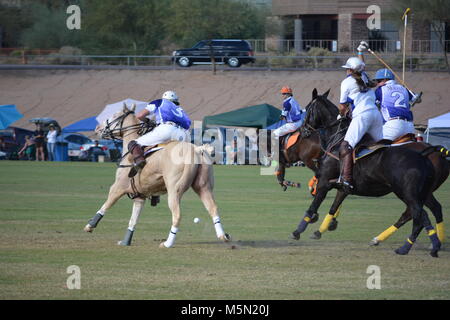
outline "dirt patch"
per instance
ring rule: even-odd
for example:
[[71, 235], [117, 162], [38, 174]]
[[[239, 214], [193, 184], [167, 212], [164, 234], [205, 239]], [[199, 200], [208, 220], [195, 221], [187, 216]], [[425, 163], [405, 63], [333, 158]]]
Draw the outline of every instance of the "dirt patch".
[[[69, 70], [25, 70], [21, 71], [3, 71], [0, 80], [0, 95], [2, 104], [15, 104], [25, 117], [13, 125], [34, 130], [28, 120], [35, 117], [50, 117], [56, 119], [63, 127], [87, 117], [98, 115], [105, 105], [130, 97], [139, 100], [148, 101], [159, 98], [165, 90], [175, 90], [180, 97], [182, 105], [194, 120], [201, 120], [206, 116], [233, 110], [243, 107], [263, 103], [268, 103], [280, 108], [281, 100], [279, 90], [283, 85], [291, 86], [296, 97], [302, 106], [306, 106], [311, 99], [311, 92], [315, 87], [321, 93], [331, 88], [330, 99], [336, 104], [338, 103], [340, 83], [345, 76], [344, 72], [335, 71], [325, 72], [279, 71], [220, 71], [214, 76], [210, 71], [182, 70], [155, 71], [151, 70]], [[446, 73], [433, 73], [410, 73], [406, 75], [409, 86], [418, 92], [424, 91], [423, 102], [414, 107], [415, 124], [427, 124], [427, 119], [450, 111], [450, 93], [448, 89], [450, 82], [450, 75]]]

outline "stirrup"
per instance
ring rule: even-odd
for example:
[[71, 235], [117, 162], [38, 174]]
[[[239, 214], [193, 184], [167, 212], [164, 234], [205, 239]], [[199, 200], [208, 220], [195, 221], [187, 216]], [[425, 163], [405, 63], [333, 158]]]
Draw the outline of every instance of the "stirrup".
[[354, 189], [354, 186], [349, 182], [344, 180], [340, 177], [337, 181], [336, 183], [338, 188], [343, 191], [347, 193], [352, 193]]

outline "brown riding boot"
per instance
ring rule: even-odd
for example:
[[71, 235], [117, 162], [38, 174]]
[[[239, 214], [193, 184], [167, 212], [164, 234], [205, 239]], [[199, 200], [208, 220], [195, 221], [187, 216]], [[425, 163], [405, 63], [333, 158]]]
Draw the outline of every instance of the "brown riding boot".
[[129, 143], [128, 148], [129, 152], [132, 154], [134, 162], [134, 167], [138, 170], [143, 168], [146, 162], [145, 161], [143, 148], [137, 143], [134, 140]]
[[353, 183], [352, 175], [353, 167], [353, 148], [349, 145], [347, 141], [343, 141], [340, 147], [339, 153], [341, 170], [341, 174], [339, 178], [338, 183], [342, 188], [344, 192], [350, 193], [354, 190]]

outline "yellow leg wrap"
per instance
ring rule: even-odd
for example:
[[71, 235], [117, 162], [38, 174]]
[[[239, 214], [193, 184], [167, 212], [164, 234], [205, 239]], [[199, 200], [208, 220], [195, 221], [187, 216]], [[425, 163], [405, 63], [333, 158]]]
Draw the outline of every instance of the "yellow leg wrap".
[[342, 205], [340, 206], [339, 207], [334, 215], [334, 218], [336, 218], [340, 215], [341, 211]]
[[379, 235], [376, 237], [379, 242], [380, 240], [380, 242], [384, 241], [388, 238], [399, 229], [394, 226], [393, 225], [391, 226]]
[[332, 220], [334, 216], [330, 214], [327, 214], [322, 223], [319, 229], [319, 232], [323, 233], [327, 231], [330, 223]]
[[408, 238], [407, 240], [409, 244], [413, 245], [413, 242]]
[[426, 233], [428, 233], [428, 236], [432, 236], [432, 235], [436, 234], [436, 230], [432, 229], [433, 230], [430, 230]]
[[438, 237], [442, 244], [444, 242], [445, 238], [445, 233], [444, 222], [440, 222], [442, 223], [438, 223], [436, 226]]
[[307, 217], [306, 218], [305, 216], [304, 221], [308, 223], [311, 221], [311, 218]]

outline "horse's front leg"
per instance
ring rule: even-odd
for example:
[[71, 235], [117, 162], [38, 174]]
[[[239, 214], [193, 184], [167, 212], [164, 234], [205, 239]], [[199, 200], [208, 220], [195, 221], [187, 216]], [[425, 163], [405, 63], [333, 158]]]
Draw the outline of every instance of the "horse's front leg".
[[339, 190], [338, 191], [329, 212], [324, 219], [318, 231], [315, 231], [311, 238], [312, 239], [320, 239], [323, 233], [329, 230], [335, 230], [337, 227], [337, 221], [336, 219], [340, 212], [342, 204], [348, 194]]
[[[304, 232], [309, 224], [315, 223], [318, 219], [319, 216], [317, 212], [321, 204], [325, 198], [327, 194], [330, 189], [329, 183], [321, 183], [320, 179], [317, 189], [317, 193], [312, 203], [309, 208], [306, 212], [303, 218], [298, 225], [296, 230], [293, 231], [292, 235], [292, 239], [299, 240], [300, 238], [300, 234]], [[322, 181], [326, 181], [323, 178]]]
[[277, 169], [275, 173], [277, 178], [278, 183], [280, 184], [284, 192], [285, 191], [287, 190], [287, 187], [285, 183], [285, 174], [286, 168], [284, 164], [285, 163], [279, 162]]
[[126, 246], [130, 246], [135, 228], [141, 212], [143, 208], [145, 203], [145, 199], [137, 198], [133, 200], [133, 208], [132, 213], [126, 233], [123, 239], [124, 240], [118, 241], [118, 245]]
[[111, 208], [126, 192], [122, 185], [116, 182], [111, 187], [106, 201], [93, 217], [88, 222], [88, 224], [84, 227], [84, 231], [89, 232], [93, 232], [93, 229], [97, 227], [98, 224], [105, 214], [106, 214], [107, 210]]

